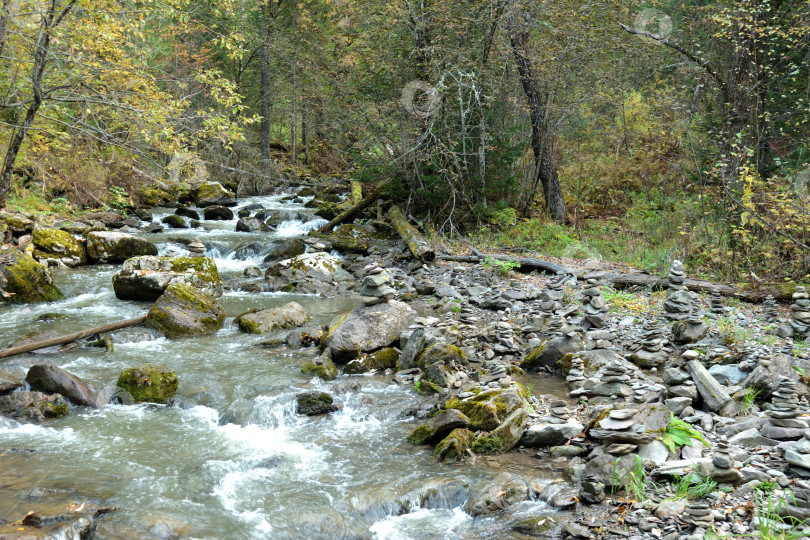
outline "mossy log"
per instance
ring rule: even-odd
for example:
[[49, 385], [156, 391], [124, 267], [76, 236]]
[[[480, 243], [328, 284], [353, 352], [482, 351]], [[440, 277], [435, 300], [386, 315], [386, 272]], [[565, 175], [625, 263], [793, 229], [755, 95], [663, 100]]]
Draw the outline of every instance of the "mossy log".
[[459, 256], [451, 255], [445, 255], [439, 256], [439, 260], [458, 262], [477, 263], [489, 258], [500, 261], [510, 262], [519, 265], [518, 270], [525, 273], [536, 271], [550, 272], [556, 274], [574, 274], [575, 272], [561, 265], [540, 259], [525, 257], [517, 257], [497, 254], [493, 255], [489, 255], [479, 252], [480, 254]]
[[326, 233], [330, 231], [339, 224], [353, 220], [356, 215], [357, 215], [372, 204], [379, 198], [380, 194], [379, 189], [374, 189], [368, 196], [364, 198], [358, 203], [341, 213], [317, 230], [318, 233]]
[[92, 328], [51, 339], [21, 346], [0, 350], [0, 358], [4, 358], [67, 343], [90, 336], [94, 334], [108, 332], [119, 329], [140, 325], [146, 320], [146, 316], [136, 318], [118, 322]]
[[[720, 284], [705, 280], [693, 279], [688, 279], [683, 283], [689, 291], [709, 293], [716, 290], [723, 296], [737, 298], [744, 301], [755, 303], [763, 302], [769, 294], [777, 301], [781, 303], [791, 303], [796, 284], [776, 283], [765, 283], [757, 285], [747, 284], [732, 285], [728, 284]], [[623, 289], [634, 286], [646, 287], [653, 289], [668, 289], [668, 279], [653, 275], [641, 273], [632, 274], [606, 274], [603, 279], [607, 282], [612, 282], [615, 289]]]
[[425, 239], [414, 226], [409, 223], [401, 211], [396, 205], [392, 205], [388, 212], [388, 218], [400, 236], [405, 241], [414, 257], [423, 262], [429, 262], [434, 260], [436, 256], [433, 248]]

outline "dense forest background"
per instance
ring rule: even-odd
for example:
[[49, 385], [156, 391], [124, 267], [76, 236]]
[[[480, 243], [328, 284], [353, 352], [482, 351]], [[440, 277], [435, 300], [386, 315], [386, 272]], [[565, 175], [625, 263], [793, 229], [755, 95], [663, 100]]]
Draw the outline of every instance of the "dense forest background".
[[128, 202], [143, 186], [189, 181], [204, 175], [238, 184], [241, 195], [265, 192], [282, 183], [351, 179], [379, 186], [409, 214], [434, 225], [445, 237], [505, 248], [525, 248], [556, 256], [601, 257], [660, 271], [675, 257], [686, 260], [690, 270], [737, 281], [767, 278], [802, 280], [808, 272], [810, 208], [805, 206], [810, 175], [810, 3], [806, 0], [703, 0], [683, 2], [496, 0], [224, 0], [0, 0], [0, 146], [4, 160], [0, 177], [0, 207], [67, 213]]

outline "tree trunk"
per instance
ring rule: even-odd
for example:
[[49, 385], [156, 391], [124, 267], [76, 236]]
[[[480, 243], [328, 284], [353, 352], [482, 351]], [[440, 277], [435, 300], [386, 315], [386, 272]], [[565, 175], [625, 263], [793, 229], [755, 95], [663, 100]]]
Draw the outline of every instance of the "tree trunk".
[[528, 31], [523, 23], [518, 21], [517, 15], [513, 15], [508, 18], [507, 28], [513, 54], [529, 109], [531, 121], [531, 144], [534, 156], [535, 169], [533, 178], [526, 192], [522, 193], [519, 208], [521, 215], [528, 216], [538, 185], [542, 185], [547, 208], [547, 214], [557, 222], [565, 222], [566, 210], [561, 188], [550, 151], [546, 127], [544, 100], [535, 76], [531, 61], [527, 54]]
[[11, 0], [3, 0], [0, 3], [0, 58], [2, 55], [6, 41], [6, 33], [8, 20], [10, 16]]
[[272, 166], [272, 159], [270, 153], [271, 142], [270, 137], [271, 92], [270, 85], [270, 47], [273, 36], [271, 21], [277, 17], [277, 0], [266, 0], [261, 4], [259, 22], [261, 78], [260, 83], [261, 105], [260, 144], [262, 167], [266, 173]]

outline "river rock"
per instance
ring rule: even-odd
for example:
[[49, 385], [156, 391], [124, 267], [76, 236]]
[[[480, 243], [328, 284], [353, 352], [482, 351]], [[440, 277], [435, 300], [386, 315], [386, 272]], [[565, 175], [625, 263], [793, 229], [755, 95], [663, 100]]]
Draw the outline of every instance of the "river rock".
[[86, 382], [54, 365], [49, 363], [45, 363], [32, 366], [25, 377], [32, 390], [50, 393], [58, 393], [77, 405], [92, 407], [99, 407], [94, 392]]
[[331, 395], [325, 392], [312, 391], [303, 393], [296, 395], [296, 412], [303, 415], [310, 416], [325, 414], [333, 410], [333, 399]]
[[462, 413], [455, 409], [445, 409], [433, 416], [424, 424], [418, 427], [408, 436], [407, 440], [413, 444], [418, 445], [437, 442], [444, 438], [457, 428], [465, 428], [470, 425], [469, 419]]
[[254, 334], [264, 334], [276, 329], [282, 329], [298, 327], [303, 325], [309, 320], [309, 316], [301, 305], [296, 302], [290, 302], [278, 308], [262, 310], [253, 310], [236, 317], [235, 322], [242, 332]]
[[172, 283], [166, 289], [164, 293], [156, 302], [147, 314], [146, 325], [161, 331], [167, 338], [173, 338], [209, 334], [216, 332], [223, 326], [225, 318], [225, 311], [216, 299], [185, 283]]
[[471, 452], [471, 446], [475, 439], [475, 434], [468, 429], [464, 428], [455, 429], [437, 445], [434, 454], [440, 461], [445, 460], [461, 460], [469, 456]]
[[406, 370], [411, 368], [416, 358], [424, 349], [426, 339], [425, 336], [425, 331], [422, 327], [414, 331], [410, 334], [399, 358], [396, 366], [398, 370]]
[[54, 285], [49, 270], [34, 260], [31, 256], [11, 246], [0, 246], [0, 302], [17, 304], [45, 302], [58, 300], [63, 298], [61, 291]]
[[525, 370], [535, 370], [542, 367], [555, 367], [558, 361], [567, 355], [577, 353], [585, 349], [585, 343], [579, 335], [575, 334], [571, 336], [559, 336], [548, 340], [530, 352], [521, 363], [520, 367]]
[[33, 232], [32, 239], [34, 246], [33, 256], [38, 260], [54, 260], [71, 267], [81, 265], [86, 263], [87, 257], [85, 246], [70, 233], [56, 229], [38, 229]]
[[343, 374], [355, 374], [370, 373], [395, 368], [399, 355], [399, 351], [394, 348], [386, 348], [370, 353], [363, 353], [358, 357], [348, 362], [344, 367]]
[[175, 372], [164, 367], [149, 364], [143, 366], [123, 370], [117, 382], [117, 387], [124, 391], [128, 392], [132, 403], [140, 403], [147, 402], [165, 404], [174, 396], [178, 386], [178, 379]]
[[98, 263], [120, 263], [132, 257], [146, 255], [158, 255], [158, 250], [156, 245], [149, 241], [139, 237], [119, 232], [103, 231], [96, 231], [87, 234], [87, 254], [90, 261]]
[[203, 216], [206, 221], [229, 221], [234, 219], [234, 214], [230, 209], [220, 205], [211, 205], [203, 209]]
[[302, 367], [302, 372], [306, 374], [315, 376], [327, 381], [336, 379], [338, 372], [337, 368], [330, 358], [324, 356], [320, 356], [307, 363]]
[[213, 259], [205, 257], [192, 257], [140, 256], [131, 258], [125, 261], [121, 271], [113, 277], [113, 288], [117, 298], [128, 300], [142, 300], [153, 301], [159, 298], [170, 284], [185, 284], [193, 287], [205, 294], [216, 298], [222, 296], [222, 286], [216, 264]]
[[304, 253], [291, 259], [284, 259], [268, 269], [265, 276], [273, 290], [278, 291], [304, 293], [304, 294], [321, 293], [334, 288], [339, 283], [353, 280], [351, 275], [343, 269], [339, 259], [325, 252]]
[[69, 413], [68, 402], [59, 394], [47, 394], [35, 391], [17, 391], [9, 394], [0, 396], [0, 413], [13, 419], [30, 422], [38, 422], [44, 419], [65, 416]]
[[455, 368], [468, 363], [464, 352], [460, 347], [446, 343], [436, 343], [423, 350], [416, 360], [413, 365], [425, 371], [431, 366], [436, 365], [440, 365], [449, 366]]
[[698, 392], [703, 400], [707, 408], [714, 412], [719, 412], [731, 401], [731, 397], [728, 395], [723, 387], [708, 371], [699, 360], [691, 360], [687, 364]]
[[769, 398], [779, 387], [779, 383], [780, 379], [785, 378], [791, 379], [798, 382], [797, 390], [800, 395], [808, 395], [808, 388], [804, 383], [799, 381], [799, 375], [794, 371], [793, 366], [796, 362], [796, 359], [790, 356], [778, 353], [766, 358], [762, 357], [757, 365], [743, 382], [741, 386], [757, 388], [760, 392], [759, 397], [763, 399]]
[[190, 219], [196, 220], [200, 220], [200, 216], [198, 212], [194, 210], [187, 207], [180, 207], [175, 210], [175, 215], [186, 217]]
[[205, 182], [196, 188], [192, 189], [191, 194], [197, 207], [204, 208], [216, 205], [227, 207], [233, 207], [237, 205], [236, 196], [231, 192], [226, 189], [218, 182]]
[[172, 214], [162, 218], [161, 222], [170, 228], [175, 229], [186, 229], [190, 226], [182, 216], [176, 214]]
[[345, 362], [357, 357], [361, 352], [371, 352], [378, 349], [389, 346], [399, 339], [400, 334], [412, 324], [417, 315], [415, 311], [406, 304], [398, 301], [392, 301], [372, 306], [361, 306], [340, 318], [337, 323], [331, 326], [328, 333], [322, 341], [328, 356], [337, 362]]
[[497, 428], [490, 432], [480, 435], [475, 441], [472, 446], [472, 450], [477, 454], [498, 454], [507, 452], [516, 446], [521, 439], [525, 429], [528, 419], [528, 414], [525, 408], [518, 408], [511, 413]]
[[531, 496], [531, 489], [526, 481], [513, 473], [503, 473], [488, 484], [475, 487], [470, 494], [469, 498], [464, 506], [464, 511], [473, 516], [485, 516], [499, 512], [516, 503], [528, 500]]
[[236, 228], [236, 232], [268, 232], [272, 230], [270, 227], [260, 220], [252, 217], [242, 217], [237, 221]]

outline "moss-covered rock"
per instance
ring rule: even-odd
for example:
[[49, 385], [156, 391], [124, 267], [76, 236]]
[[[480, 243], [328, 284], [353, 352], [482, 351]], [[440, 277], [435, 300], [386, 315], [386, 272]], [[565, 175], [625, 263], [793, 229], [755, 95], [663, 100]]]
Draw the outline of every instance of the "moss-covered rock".
[[116, 296], [120, 299], [153, 301], [160, 297], [171, 283], [186, 283], [206, 294], [217, 298], [222, 295], [222, 286], [215, 261], [207, 257], [140, 256], [127, 259], [124, 263], [121, 271], [113, 277], [113, 286]]
[[39, 260], [48, 259], [56, 259], [69, 266], [76, 266], [85, 264], [87, 259], [85, 246], [71, 234], [62, 230], [56, 229], [38, 229], [33, 232], [32, 238], [34, 245], [34, 257]]
[[166, 289], [163, 295], [159, 298], [148, 312], [146, 321], [147, 325], [160, 331], [168, 338], [174, 338], [210, 334], [215, 332], [223, 326], [225, 318], [225, 311], [216, 299], [185, 283], [172, 283]]
[[442, 393], [442, 388], [435, 383], [429, 380], [421, 379], [416, 382], [414, 388], [417, 393], [421, 395], [429, 395], [438, 394]]
[[55, 301], [63, 298], [61, 291], [54, 285], [50, 274], [47, 268], [37, 262], [30, 256], [10, 246], [1, 246], [0, 251], [0, 302], [17, 304]]
[[324, 356], [320, 356], [311, 361], [306, 363], [302, 368], [302, 372], [305, 374], [312, 375], [328, 381], [337, 378], [338, 372], [336, 365], [328, 358]]
[[21, 213], [8, 211], [0, 211], [0, 220], [13, 235], [18, 236], [32, 233], [35, 224], [31, 218]]
[[220, 206], [231, 207], [236, 206], [237, 203], [235, 194], [227, 189], [217, 182], [205, 182], [196, 188], [192, 189], [191, 193], [194, 198], [196, 206], [203, 208], [210, 206]]
[[494, 430], [513, 412], [519, 408], [525, 408], [527, 404], [525, 400], [521, 395], [519, 389], [514, 385], [506, 389], [493, 389], [485, 391], [479, 391], [476, 395], [462, 400], [454, 397], [445, 402], [445, 409], [458, 409], [470, 419], [472, 429], [488, 431]]
[[400, 335], [413, 321], [417, 314], [414, 310], [405, 304], [395, 301], [385, 303], [372, 306], [361, 306], [354, 310], [324, 337], [322, 341], [330, 357], [335, 361], [348, 361], [357, 357], [362, 353], [374, 351], [384, 347], [388, 347], [398, 340]]
[[105, 231], [95, 231], [87, 234], [87, 256], [90, 261], [100, 263], [121, 263], [132, 257], [147, 255], [158, 255], [158, 248], [154, 243], [139, 237], [119, 232]]
[[473, 452], [477, 454], [487, 454], [489, 455], [503, 453], [509, 451], [517, 445], [525, 429], [528, 419], [528, 414], [525, 409], [519, 408], [511, 413], [496, 429], [491, 432], [483, 434], [476, 439], [472, 446]]
[[417, 445], [432, 443], [440, 440], [457, 428], [464, 428], [470, 425], [470, 421], [464, 414], [457, 410], [453, 409], [439, 411], [424, 424], [418, 427], [408, 436], [407, 440], [411, 443]]
[[38, 422], [45, 419], [62, 417], [67, 415], [69, 411], [68, 402], [59, 394], [47, 394], [35, 391], [19, 391], [0, 396], [0, 413], [18, 420], [32, 422]]
[[190, 228], [186, 221], [182, 216], [176, 214], [172, 214], [164, 217], [161, 222], [170, 228], [179, 229], [185, 229]]
[[141, 403], [146, 402], [164, 404], [174, 396], [178, 386], [177, 373], [162, 366], [147, 364], [142, 366], [123, 370], [117, 382], [119, 388], [129, 393], [133, 403]]
[[264, 334], [276, 329], [283, 329], [296, 327], [304, 325], [309, 319], [309, 316], [301, 305], [295, 302], [290, 302], [282, 307], [264, 310], [253, 310], [242, 314], [236, 317], [235, 321], [241, 331], [253, 334]]
[[575, 353], [584, 350], [585, 346], [584, 342], [580, 336], [576, 335], [571, 337], [567, 336], [555, 337], [544, 342], [529, 353], [520, 364], [520, 367], [525, 370], [533, 370], [542, 367], [554, 367], [558, 361], [568, 354]]
[[459, 428], [453, 430], [448, 436], [438, 443], [433, 453], [441, 460], [461, 460], [468, 456], [473, 442], [475, 438], [475, 434], [467, 428]]
[[463, 365], [467, 363], [466, 356], [460, 347], [446, 343], [435, 343], [420, 353], [413, 365], [423, 370], [427, 370], [429, 366], [438, 365], [450, 366], [455, 365]]
[[323, 414], [327, 413], [333, 410], [333, 399], [331, 395], [325, 392], [312, 391], [303, 393], [296, 396], [296, 411], [300, 414], [311, 416]]
[[174, 206], [177, 202], [177, 194], [154, 186], [147, 185], [143, 185], [136, 189], [134, 198], [138, 205], [144, 207], [156, 207], [160, 206], [169, 207]]
[[359, 357], [347, 363], [344, 368], [344, 374], [357, 374], [366, 373], [395, 368], [400, 352], [394, 348], [385, 348], [369, 354], [363, 354]]

